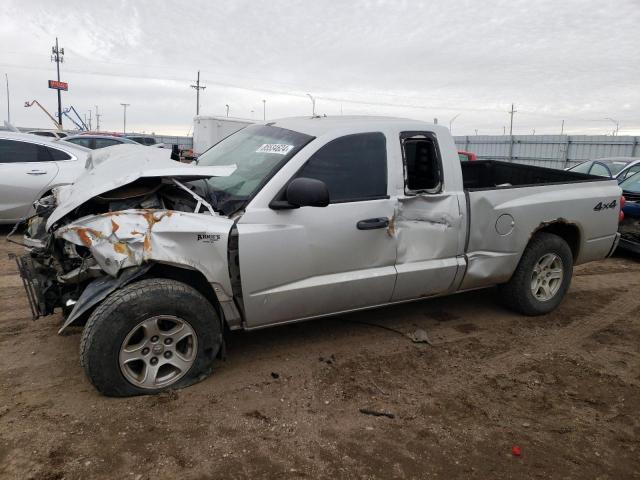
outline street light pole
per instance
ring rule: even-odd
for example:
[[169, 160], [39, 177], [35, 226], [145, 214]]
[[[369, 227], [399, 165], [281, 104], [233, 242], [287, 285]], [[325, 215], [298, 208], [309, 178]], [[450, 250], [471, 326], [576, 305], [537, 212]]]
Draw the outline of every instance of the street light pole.
[[459, 113], [456, 115], [450, 120], [449, 125], [450, 132], [452, 135], [452, 125], [456, 118], [457, 118], [462, 114], [460, 113]]
[[8, 74], [5, 73], [6, 84], [7, 100], [7, 122], [11, 124], [10, 113], [10, 100], [9, 89]]
[[619, 126], [619, 121], [609, 117], [604, 118], [608, 120], [609, 120], [615, 124], [616, 126], [616, 128], [614, 132], [614, 136], [618, 136]]
[[225, 105], [226, 109], [226, 117], [230, 116], [229, 115], [229, 105], [227, 104]]
[[312, 117], [315, 117], [315, 99], [311, 94], [307, 93], [306, 96], [307, 96], [311, 99], [312, 103]]
[[262, 100], [263, 104], [263, 121], [267, 120], [266, 119], [266, 99], [264, 99]]
[[126, 115], [127, 107], [131, 105], [127, 103], [121, 103], [119, 104], [123, 106], [123, 134], [126, 135]]

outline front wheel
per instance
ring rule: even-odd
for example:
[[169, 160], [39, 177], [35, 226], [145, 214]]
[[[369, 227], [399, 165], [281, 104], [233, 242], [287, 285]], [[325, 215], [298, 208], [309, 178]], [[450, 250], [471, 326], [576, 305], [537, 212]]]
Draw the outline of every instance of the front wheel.
[[512, 277], [506, 284], [500, 286], [501, 294], [504, 302], [511, 308], [523, 314], [532, 316], [546, 314], [555, 309], [562, 301], [570, 285], [573, 268], [573, 258], [571, 250], [565, 240], [556, 235], [544, 232], [535, 235], [528, 244]]
[[222, 339], [220, 319], [210, 302], [192, 287], [177, 281], [165, 279], [146, 279], [129, 285], [115, 292], [105, 299], [89, 318], [82, 334], [80, 357], [82, 365], [90, 381], [101, 393], [111, 396], [126, 396], [157, 393], [168, 388], [180, 388], [194, 383], [206, 377], [211, 372], [214, 359], [222, 345]]

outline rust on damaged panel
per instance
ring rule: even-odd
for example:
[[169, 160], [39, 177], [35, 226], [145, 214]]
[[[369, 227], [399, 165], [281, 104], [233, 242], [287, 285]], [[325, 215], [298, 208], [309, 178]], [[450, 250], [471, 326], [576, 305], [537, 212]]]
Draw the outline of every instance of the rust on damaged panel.
[[89, 247], [92, 245], [93, 241], [91, 237], [92, 236], [95, 238], [101, 238], [103, 237], [101, 233], [95, 229], [82, 227], [72, 227], [71, 230], [75, 231], [82, 242], [84, 246]]

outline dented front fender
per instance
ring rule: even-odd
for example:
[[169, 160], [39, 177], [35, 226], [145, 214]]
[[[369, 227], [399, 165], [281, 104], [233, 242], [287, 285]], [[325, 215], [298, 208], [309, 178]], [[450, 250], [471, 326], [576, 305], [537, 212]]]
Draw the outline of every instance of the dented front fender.
[[66, 225], [53, 233], [57, 237], [88, 249], [104, 272], [113, 277], [125, 268], [142, 265], [150, 261], [183, 266], [200, 271], [209, 281], [219, 283], [229, 295], [231, 290], [228, 272], [227, 247], [229, 233], [233, 225], [233, 221], [225, 217], [186, 212], [167, 210], [133, 209], [84, 217]]

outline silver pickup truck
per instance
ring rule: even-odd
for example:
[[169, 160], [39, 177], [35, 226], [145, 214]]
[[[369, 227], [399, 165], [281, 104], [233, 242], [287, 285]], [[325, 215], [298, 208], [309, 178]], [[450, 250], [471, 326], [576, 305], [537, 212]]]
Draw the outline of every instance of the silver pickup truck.
[[118, 396], [142, 394], [188, 385], [210, 374], [215, 358], [223, 354], [225, 330], [248, 330], [498, 285], [506, 304], [525, 315], [543, 315], [557, 307], [568, 290], [574, 265], [604, 258], [616, 247], [621, 190], [614, 180], [577, 173], [502, 162], [480, 161], [460, 163], [452, 137], [445, 128], [417, 121], [376, 117], [342, 117], [334, 118], [293, 118], [249, 126], [216, 144], [198, 159], [198, 165], [186, 165], [155, 157], [135, 146], [118, 146], [91, 154], [84, 173], [73, 186], [60, 188], [36, 205], [38, 214], [30, 219], [25, 239], [29, 252], [17, 259], [35, 318], [61, 309], [66, 318], [60, 332], [72, 325], [84, 325], [79, 356], [88, 377], [101, 393]]

